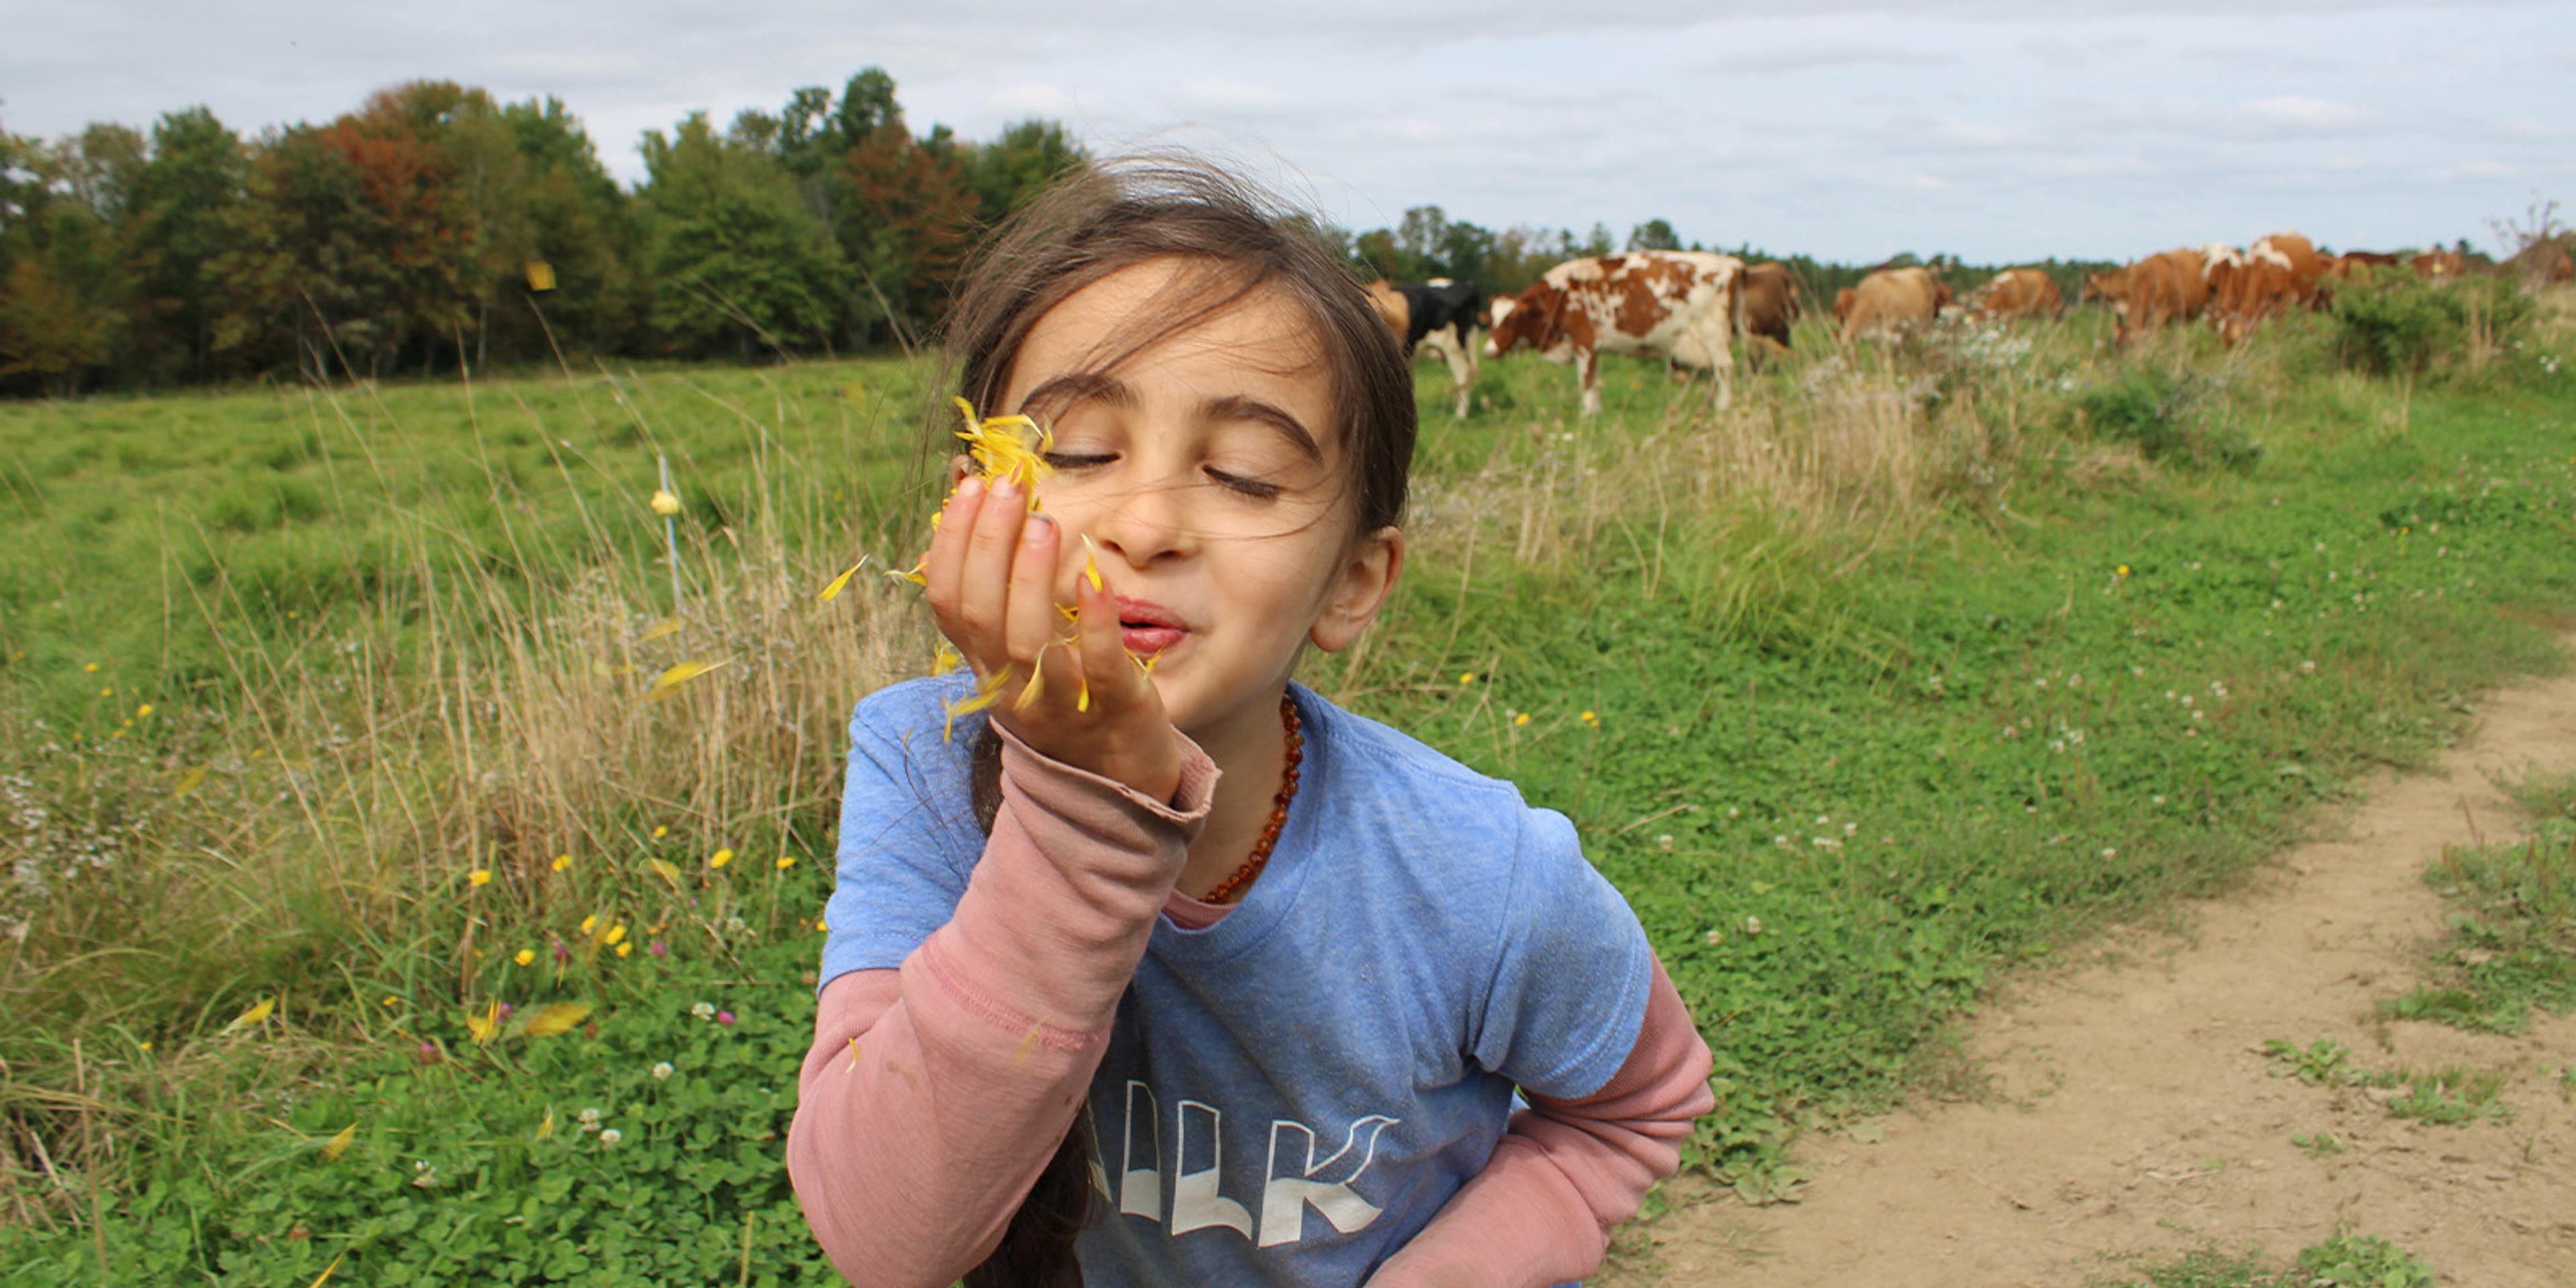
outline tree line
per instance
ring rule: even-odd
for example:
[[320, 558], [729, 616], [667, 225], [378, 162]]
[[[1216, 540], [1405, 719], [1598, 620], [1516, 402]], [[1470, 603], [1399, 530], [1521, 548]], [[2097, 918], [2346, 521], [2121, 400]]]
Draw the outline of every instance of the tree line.
[[[0, 395], [56, 395], [274, 379], [421, 376], [515, 364], [593, 359], [744, 360], [914, 345], [926, 334], [977, 237], [1055, 175], [1090, 158], [1060, 122], [1024, 119], [987, 141], [962, 140], [943, 124], [913, 132], [886, 71], [868, 67], [841, 88], [800, 87], [775, 111], [747, 109], [720, 130], [702, 111], [641, 138], [645, 178], [629, 189], [610, 176], [581, 121], [553, 96], [506, 103], [451, 81], [417, 81], [385, 89], [330, 123], [271, 127], [246, 139], [202, 106], [164, 114], [148, 131], [106, 122], [52, 142], [0, 132]], [[1619, 239], [1608, 229], [1485, 228], [1429, 205], [1408, 209], [1394, 229], [1316, 228], [1365, 278], [1470, 280], [1491, 293], [1520, 290], [1561, 259], [1622, 249], [1685, 247], [1667, 220], [1647, 220]], [[1802, 282], [1819, 299], [1866, 270], [1791, 257]]]

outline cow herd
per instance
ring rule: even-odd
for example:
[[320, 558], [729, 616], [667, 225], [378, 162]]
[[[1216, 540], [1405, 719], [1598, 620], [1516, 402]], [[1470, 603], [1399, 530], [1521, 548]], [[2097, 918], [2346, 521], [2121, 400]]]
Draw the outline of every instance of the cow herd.
[[[1427, 349], [1445, 358], [1452, 372], [1455, 415], [1467, 415], [1479, 359], [1527, 350], [1576, 369], [1583, 416], [1601, 411], [1597, 361], [1605, 353], [1661, 359], [1677, 370], [1709, 370], [1719, 410], [1732, 403], [1732, 342], [1740, 335], [1754, 367], [1787, 350], [1801, 301], [1787, 267], [1710, 252], [1643, 250], [1560, 262], [1526, 290], [1487, 300], [1477, 286], [1438, 279], [1418, 286], [1373, 282], [1368, 289], [1381, 317], [1408, 354]], [[2115, 336], [2124, 343], [2170, 323], [2206, 319], [2226, 344], [2240, 344], [2260, 323], [2294, 309], [2322, 307], [2336, 284], [2370, 268], [2405, 269], [2435, 282], [2460, 276], [2469, 268], [2462, 254], [2438, 249], [2408, 258], [2371, 252], [2327, 254], [2293, 231], [2263, 237], [2244, 250], [2220, 243], [2163, 252], [2085, 279], [2085, 295], [2105, 301], [2116, 316]], [[1960, 298], [1931, 268], [1907, 266], [1877, 268], [1833, 301], [1838, 342], [1898, 338], [1953, 313], [1983, 322], [2062, 316], [2067, 304], [2054, 279], [2037, 268], [2006, 268]], [[2533, 280], [2562, 282], [2576, 276], [2576, 263], [2561, 246], [2541, 241], [2537, 261], [2522, 268]]]

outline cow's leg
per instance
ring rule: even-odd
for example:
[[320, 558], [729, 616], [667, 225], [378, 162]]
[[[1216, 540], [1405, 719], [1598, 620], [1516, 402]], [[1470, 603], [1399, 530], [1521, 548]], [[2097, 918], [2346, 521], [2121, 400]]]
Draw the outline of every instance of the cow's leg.
[[1473, 354], [1462, 345], [1444, 346], [1443, 355], [1449, 366], [1453, 381], [1454, 417], [1464, 419], [1468, 413], [1476, 367]]
[[1581, 391], [1581, 416], [1588, 417], [1599, 415], [1602, 407], [1597, 378], [1597, 351], [1585, 350], [1578, 355], [1579, 382]]

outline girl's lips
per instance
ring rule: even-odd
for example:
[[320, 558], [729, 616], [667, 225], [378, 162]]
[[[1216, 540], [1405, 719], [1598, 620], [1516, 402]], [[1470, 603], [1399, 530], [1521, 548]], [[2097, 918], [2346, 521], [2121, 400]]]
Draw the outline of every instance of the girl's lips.
[[1187, 625], [1172, 611], [1152, 602], [1119, 596], [1117, 601], [1124, 645], [1131, 652], [1148, 656], [1162, 652], [1178, 644], [1188, 633]]
[[1152, 656], [1168, 650], [1178, 644], [1187, 633], [1176, 627], [1122, 625], [1123, 645], [1131, 652], [1141, 656]]

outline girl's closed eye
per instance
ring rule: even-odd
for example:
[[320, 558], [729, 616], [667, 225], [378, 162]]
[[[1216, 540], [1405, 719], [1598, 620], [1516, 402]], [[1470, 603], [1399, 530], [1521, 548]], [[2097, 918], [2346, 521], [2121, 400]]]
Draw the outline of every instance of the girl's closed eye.
[[1210, 480], [1226, 490], [1251, 499], [1266, 501], [1277, 499], [1285, 489], [1280, 483], [1246, 473], [1211, 465], [1203, 468], [1203, 472]]

